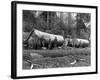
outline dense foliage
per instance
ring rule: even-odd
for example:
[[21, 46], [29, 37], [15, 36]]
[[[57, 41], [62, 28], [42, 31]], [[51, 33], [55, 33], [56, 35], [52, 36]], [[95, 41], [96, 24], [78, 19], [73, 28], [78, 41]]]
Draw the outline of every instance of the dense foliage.
[[[70, 36], [72, 38], [76, 38], [76, 37], [78, 38], [89, 39], [90, 35], [90, 26], [88, 27], [86, 26], [86, 22], [87, 24], [90, 23], [90, 19], [91, 15], [88, 13], [73, 13], [65, 12], [67, 13], [60, 12], [53, 12], [41, 11], [37, 11], [23, 10], [23, 32], [31, 32], [33, 28], [46, 32], [54, 34], [58, 34], [63, 36], [66, 37]], [[75, 14], [77, 15], [73, 17], [73, 14]], [[59, 15], [57, 15], [57, 13], [61, 14]]]

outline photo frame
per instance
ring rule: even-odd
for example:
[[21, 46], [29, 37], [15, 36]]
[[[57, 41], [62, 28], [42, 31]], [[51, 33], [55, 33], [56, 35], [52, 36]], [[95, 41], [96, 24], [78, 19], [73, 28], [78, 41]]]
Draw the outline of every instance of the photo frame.
[[[59, 76], [78, 75], [93, 74], [97, 74], [98, 69], [97, 52], [97, 43], [98, 45], [97, 37], [98, 31], [97, 33], [98, 15], [98, 10], [97, 6], [81, 5], [63, 4], [35, 2], [14, 1], [12, 1], [11, 4], [11, 78], [15, 79], [26, 78], [48, 77]], [[38, 40], [37, 44], [36, 43], [31, 43], [32, 40]], [[40, 41], [40, 37], [44, 39], [44, 43]], [[63, 43], [59, 48], [58, 44], [60, 44], [60, 42], [64, 42]], [[65, 44], [67, 41], [67, 48], [65, 49]], [[77, 26], [82, 26], [82, 28], [78, 28], [77, 29]], [[79, 29], [80, 33], [76, 33], [78, 29]], [[39, 42], [39, 40], [42, 46], [43, 47], [40, 47]], [[69, 43], [70, 41], [71, 45], [69, 48]], [[79, 38], [75, 36], [79, 36], [81, 38]], [[47, 44], [47, 47], [43, 45]], [[76, 31], [74, 35], [74, 33], [75, 29]], [[37, 48], [35, 45], [38, 45]], [[88, 44], [89, 47], [86, 46]], [[50, 41], [47, 43], [45, 42]], [[83, 23], [81, 21], [82, 19]], [[66, 31], [63, 30], [67, 29], [66, 30]], [[90, 35], [89, 36], [89, 37], [86, 36]], [[34, 36], [35, 33], [35, 38]]]

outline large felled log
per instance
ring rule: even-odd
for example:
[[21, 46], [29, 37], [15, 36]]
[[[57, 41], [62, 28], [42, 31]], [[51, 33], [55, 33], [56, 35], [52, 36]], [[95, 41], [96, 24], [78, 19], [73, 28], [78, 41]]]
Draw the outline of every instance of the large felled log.
[[24, 50], [23, 53], [24, 54], [37, 53], [43, 56], [44, 57], [58, 57], [70, 55], [90, 55], [91, 51], [90, 53], [90, 48], [80, 48], [82, 49], [78, 48], [73, 48], [69, 49], [65, 49], [67, 50], [60, 49], [46, 50]]

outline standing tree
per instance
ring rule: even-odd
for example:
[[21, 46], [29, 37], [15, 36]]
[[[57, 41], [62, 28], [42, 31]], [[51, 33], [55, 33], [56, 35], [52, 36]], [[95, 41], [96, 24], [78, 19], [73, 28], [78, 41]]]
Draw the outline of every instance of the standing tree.
[[[90, 23], [90, 14], [89, 13], [79, 13], [77, 14], [77, 28], [76, 29], [77, 29], [77, 37], [79, 37], [79, 38], [86, 38], [87, 39], [86, 37], [88, 37], [89, 33], [87, 32], [88, 31], [88, 26], [86, 25], [86, 23]], [[83, 36], [82, 33], [84, 33]], [[89, 31], [89, 32], [91, 32]], [[85, 37], [85, 36], [87, 36]]]

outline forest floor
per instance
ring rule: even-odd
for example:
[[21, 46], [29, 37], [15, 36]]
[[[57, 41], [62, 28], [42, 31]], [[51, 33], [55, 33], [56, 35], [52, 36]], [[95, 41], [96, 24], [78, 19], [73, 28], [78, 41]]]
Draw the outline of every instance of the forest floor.
[[65, 49], [61, 49], [45, 50], [31, 50], [33, 49], [29, 50], [23, 50], [23, 69], [37, 69], [50, 68], [65, 67], [79, 67], [90, 66], [91, 62], [91, 58], [90, 60], [91, 55], [90, 48], [69, 48]]

